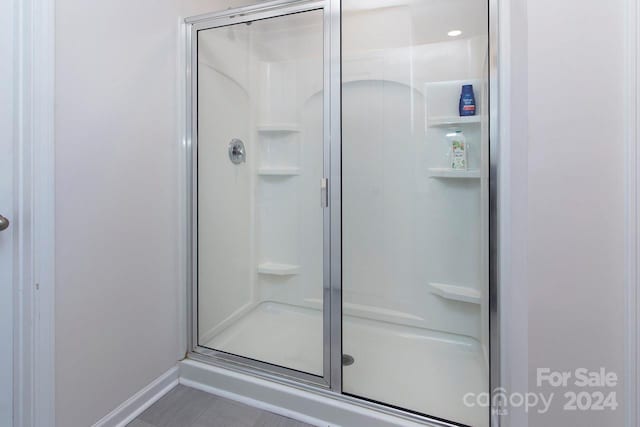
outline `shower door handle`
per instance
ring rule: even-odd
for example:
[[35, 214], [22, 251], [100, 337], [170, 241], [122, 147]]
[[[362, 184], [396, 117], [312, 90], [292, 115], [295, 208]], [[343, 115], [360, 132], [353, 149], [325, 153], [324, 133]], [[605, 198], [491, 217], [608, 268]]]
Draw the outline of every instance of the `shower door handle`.
[[326, 178], [322, 178], [321, 181], [321, 207], [324, 208], [328, 207], [328, 179]]

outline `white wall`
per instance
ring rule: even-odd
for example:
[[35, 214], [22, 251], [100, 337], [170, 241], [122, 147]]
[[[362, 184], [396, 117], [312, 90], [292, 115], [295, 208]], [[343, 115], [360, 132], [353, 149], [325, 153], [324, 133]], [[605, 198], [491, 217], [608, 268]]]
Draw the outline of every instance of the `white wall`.
[[14, 192], [13, 169], [14, 159], [18, 154], [14, 152], [14, 124], [16, 115], [13, 88], [15, 84], [16, 55], [14, 51], [15, 40], [14, 36], [16, 32], [12, 20], [17, 14], [17, 9], [11, 2], [3, 2], [0, 6], [0, 54], [3, 58], [0, 68], [0, 84], [2, 96], [2, 105], [0, 105], [0, 169], [0, 214], [8, 218], [12, 226], [0, 233], [0, 305], [0, 427], [7, 427], [11, 426], [14, 420], [13, 407], [13, 381], [14, 363], [13, 333], [14, 305], [15, 301], [19, 301], [17, 293], [13, 288], [13, 265], [17, 265], [18, 261], [12, 258], [13, 238], [17, 217], [14, 208], [14, 199], [19, 198]]
[[226, 8], [240, 2], [159, 0], [91, 2], [77, 0], [58, 0], [56, 4], [56, 381], [56, 422], [59, 427], [85, 427], [92, 424], [173, 365], [184, 354], [179, 342], [180, 326], [177, 322], [182, 279], [179, 275], [178, 234], [178, 156], [177, 119], [178, 115], [177, 66], [180, 17]]
[[[573, 370], [580, 367], [595, 369], [603, 367], [624, 377], [624, 242], [625, 160], [624, 156], [625, 0], [598, 2], [538, 0], [528, 2], [528, 124], [527, 220], [528, 236], [526, 243], [528, 280], [529, 391], [552, 391], [548, 388], [538, 389], [535, 383], [536, 368], [546, 367], [559, 370]], [[556, 389], [556, 402], [548, 415], [529, 414], [529, 426], [622, 426], [625, 406], [622, 381], [617, 389], [620, 406], [615, 412], [571, 412], [562, 410], [564, 389]], [[512, 144], [522, 144], [515, 139]]]

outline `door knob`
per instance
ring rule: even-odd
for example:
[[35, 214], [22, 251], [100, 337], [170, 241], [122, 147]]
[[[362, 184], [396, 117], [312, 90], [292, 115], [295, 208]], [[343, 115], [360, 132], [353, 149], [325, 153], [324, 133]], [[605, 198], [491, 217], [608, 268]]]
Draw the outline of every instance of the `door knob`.
[[1, 215], [0, 216], [0, 231], [2, 231], [8, 228], [10, 223], [8, 219], [5, 217]]

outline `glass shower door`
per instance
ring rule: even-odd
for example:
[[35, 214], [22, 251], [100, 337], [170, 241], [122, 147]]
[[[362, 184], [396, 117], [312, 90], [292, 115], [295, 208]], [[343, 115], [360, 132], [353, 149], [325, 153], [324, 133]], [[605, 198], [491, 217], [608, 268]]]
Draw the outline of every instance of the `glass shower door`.
[[473, 404], [476, 396], [489, 391], [488, 252], [488, 62], [488, 0], [342, 0], [342, 269], [343, 393], [475, 427], [488, 427], [490, 409]]
[[323, 55], [323, 10], [312, 10], [228, 25], [204, 28], [197, 31], [197, 61], [192, 65], [197, 75], [197, 183], [196, 233], [197, 327], [195, 340], [203, 352], [245, 363], [285, 368], [321, 377], [325, 371], [324, 351], [325, 227], [326, 206], [321, 199], [325, 175], [323, 121], [324, 92]]

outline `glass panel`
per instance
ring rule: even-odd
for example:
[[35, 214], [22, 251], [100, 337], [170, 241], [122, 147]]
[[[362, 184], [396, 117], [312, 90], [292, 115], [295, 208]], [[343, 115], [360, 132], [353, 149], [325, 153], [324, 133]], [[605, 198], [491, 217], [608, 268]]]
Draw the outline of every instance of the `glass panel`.
[[323, 12], [319, 10], [198, 31], [198, 341], [201, 346], [321, 376], [323, 372], [323, 208], [319, 202], [323, 171]]
[[465, 406], [463, 398], [467, 393], [488, 392], [488, 282], [487, 278], [488, 216], [488, 110], [487, 106], [488, 0], [343, 0], [342, 32], [343, 54], [342, 72], [343, 276], [343, 392], [476, 427], [489, 426], [489, 409]]

